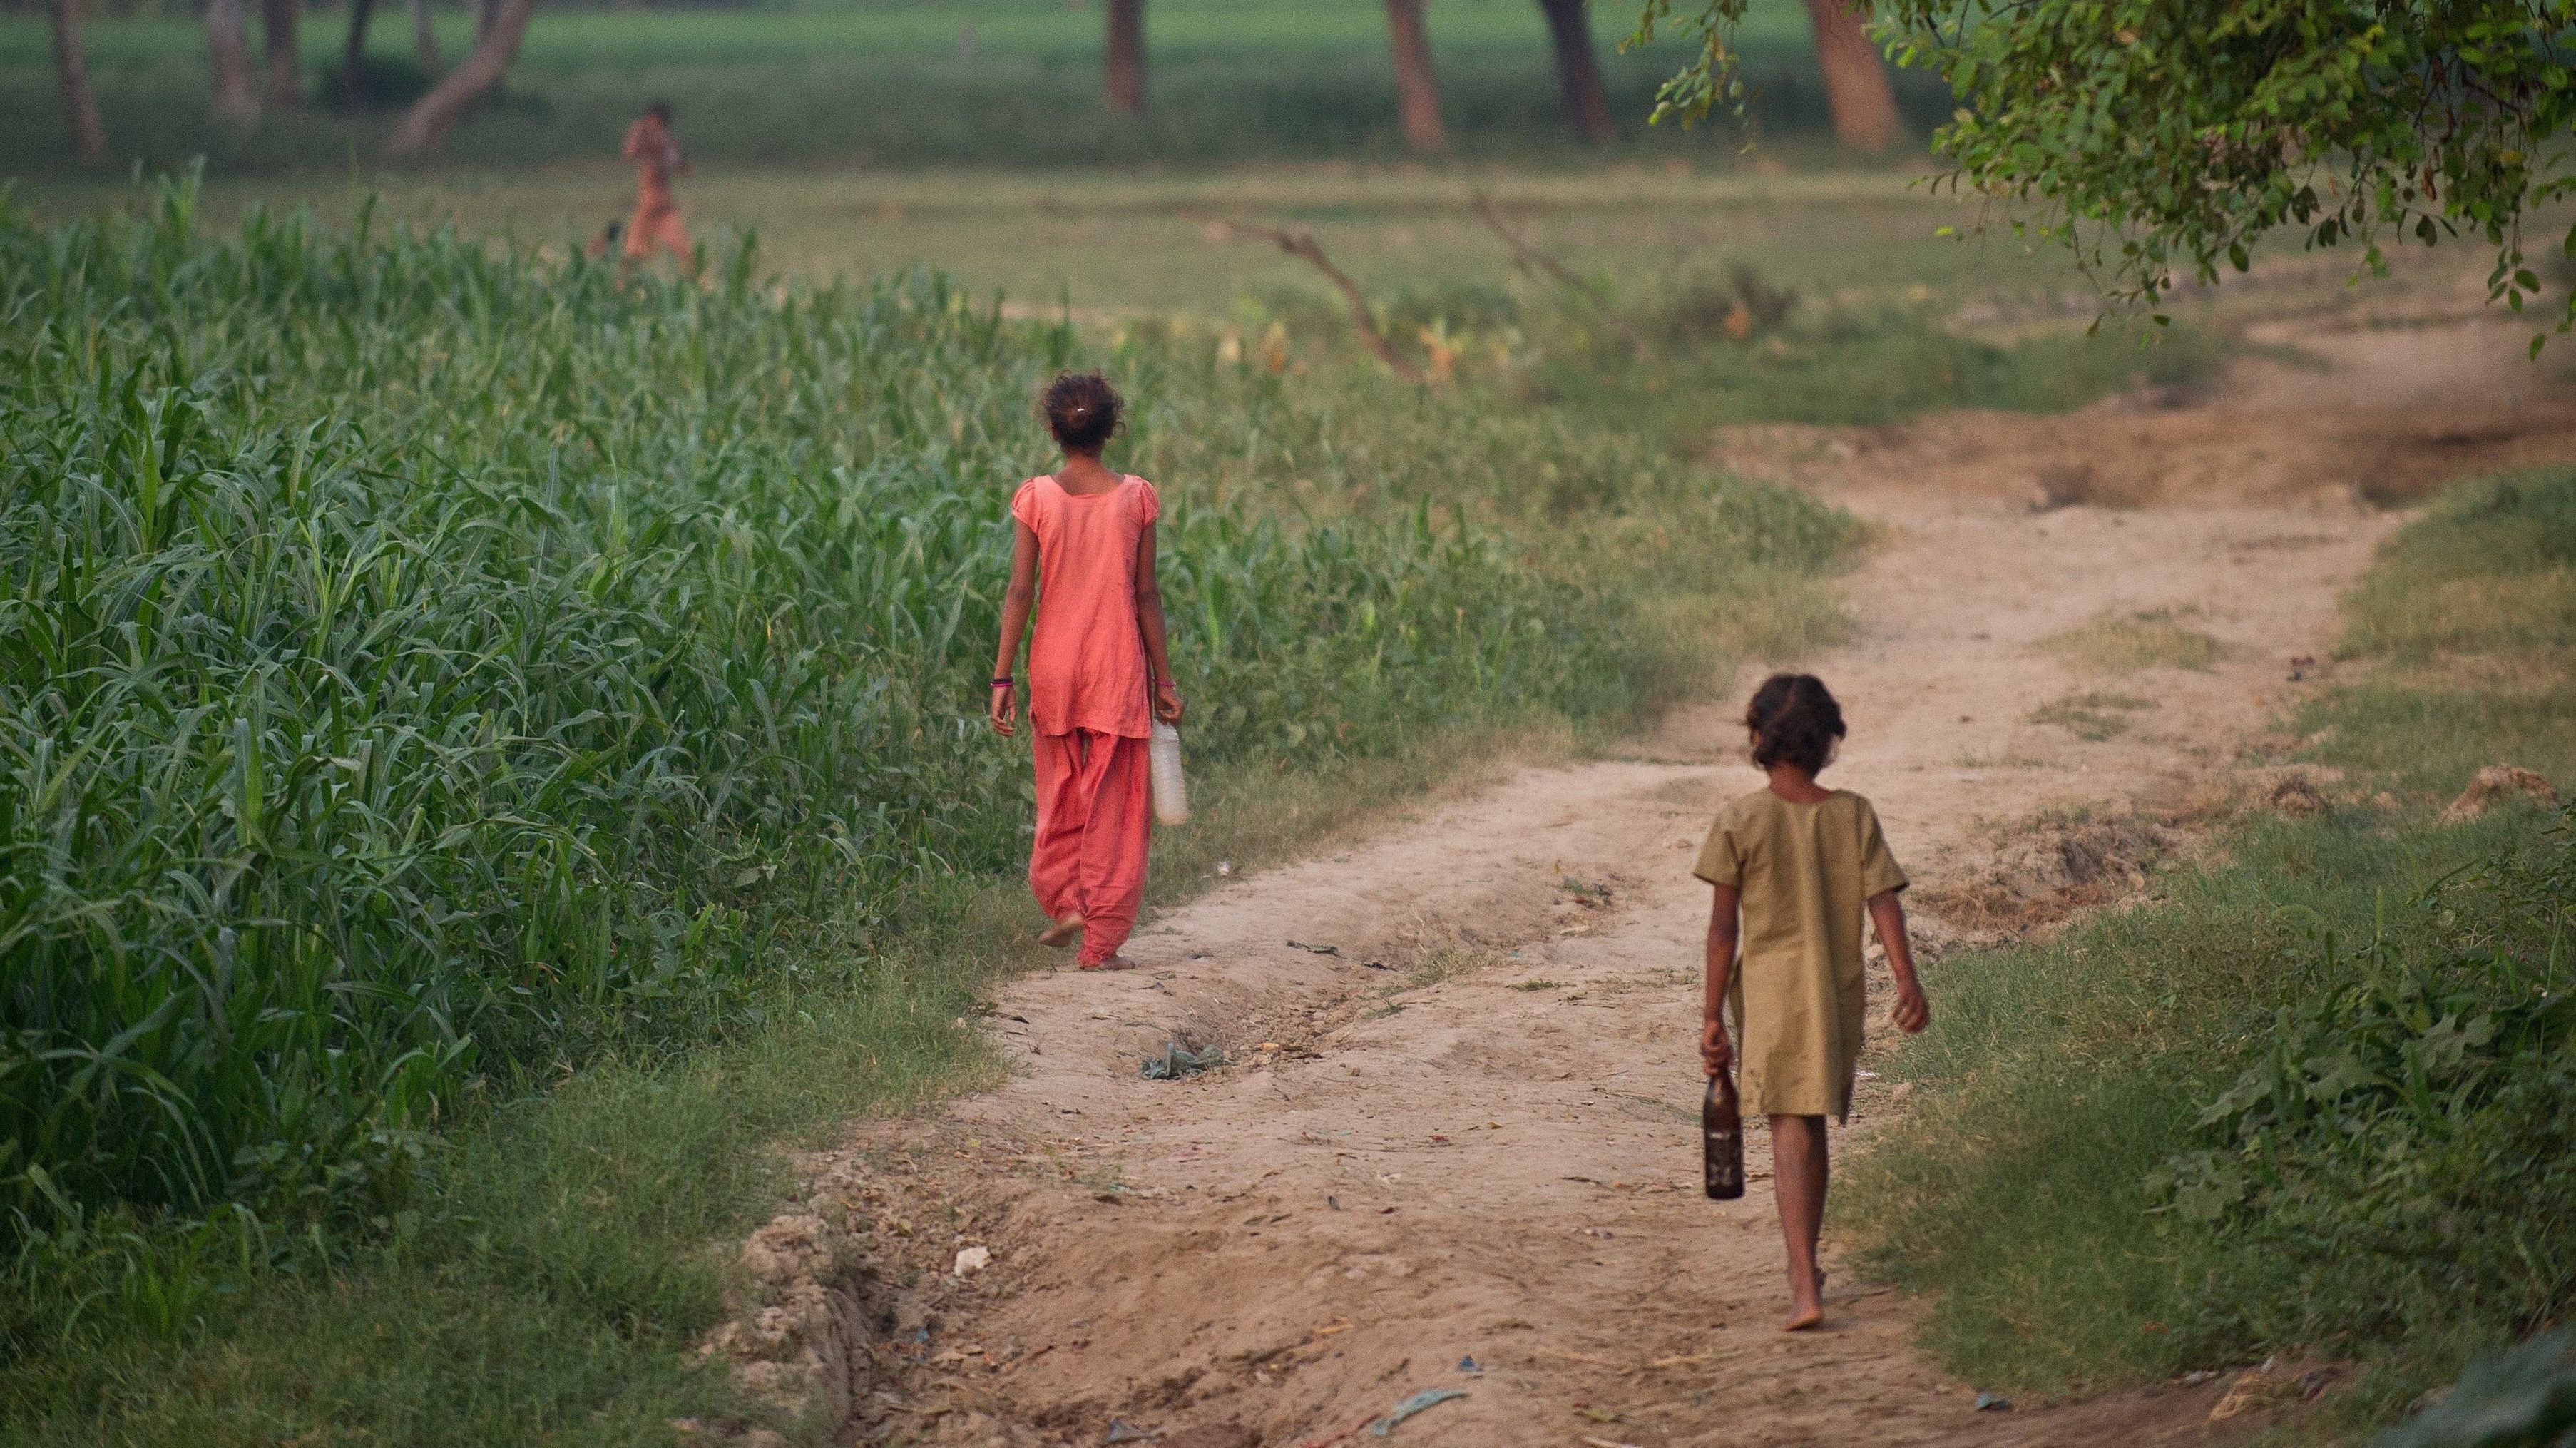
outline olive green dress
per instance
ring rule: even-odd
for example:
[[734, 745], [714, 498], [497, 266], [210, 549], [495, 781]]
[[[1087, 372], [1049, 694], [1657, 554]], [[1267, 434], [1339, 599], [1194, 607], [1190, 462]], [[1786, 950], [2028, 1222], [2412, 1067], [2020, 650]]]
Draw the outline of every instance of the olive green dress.
[[1864, 797], [1844, 790], [1807, 805], [1789, 801], [1766, 787], [1738, 798], [1721, 808], [1695, 865], [1699, 879], [1741, 889], [1739, 958], [1730, 993], [1742, 1110], [1746, 1115], [1847, 1115], [1866, 1021], [1861, 937], [1867, 900], [1906, 887], [1907, 878], [1889, 851], [1873, 808]]

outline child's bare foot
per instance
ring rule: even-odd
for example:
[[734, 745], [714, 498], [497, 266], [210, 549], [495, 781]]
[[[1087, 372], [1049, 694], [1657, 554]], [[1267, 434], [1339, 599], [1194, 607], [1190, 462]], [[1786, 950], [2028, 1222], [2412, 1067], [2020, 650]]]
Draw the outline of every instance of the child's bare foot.
[[1118, 954], [1098, 962], [1084, 962], [1078, 968], [1087, 971], [1121, 971], [1137, 969], [1136, 963], [1122, 954]]
[[1075, 912], [1055, 921], [1036, 936], [1038, 943], [1051, 948], [1062, 948], [1070, 944], [1083, 927], [1083, 917]]
[[1793, 1306], [1791, 1314], [1784, 1320], [1781, 1331], [1796, 1332], [1810, 1330], [1819, 1326], [1823, 1320], [1823, 1291], [1826, 1275], [1822, 1270], [1817, 1270], [1812, 1276], [1813, 1290], [1811, 1295], [1793, 1293]]

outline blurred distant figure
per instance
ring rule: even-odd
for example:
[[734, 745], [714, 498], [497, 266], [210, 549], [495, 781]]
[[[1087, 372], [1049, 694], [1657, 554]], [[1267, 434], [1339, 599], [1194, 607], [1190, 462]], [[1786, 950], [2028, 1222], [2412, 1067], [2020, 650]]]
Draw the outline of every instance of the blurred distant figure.
[[676, 258], [687, 259], [692, 248], [671, 189], [672, 177], [691, 171], [671, 130], [672, 108], [668, 102], [657, 100], [632, 124], [623, 144], [623, 159], [637, 167], [638, 192], [635, 210], [624, 230], [623, 263], [629, 265], [649, 258], [657, 247], [667, 247]]

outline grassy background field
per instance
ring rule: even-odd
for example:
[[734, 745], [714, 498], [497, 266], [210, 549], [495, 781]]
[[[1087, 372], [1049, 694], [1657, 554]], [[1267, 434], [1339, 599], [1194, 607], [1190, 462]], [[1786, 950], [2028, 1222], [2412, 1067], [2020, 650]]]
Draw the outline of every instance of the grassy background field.
[[2398, 536], [2350, 602], [2339, 684], [2298, 718], [2278, 759], [2340, 770], [2329, 810], [2303, 818], [2257, 809], [2225, 825], [2203, 856], [2162, 876], [2148, 902], [2083, 923], [2047, 944], [1971, 953], [1938, 966], [1939, 1020], [1892, 1068], [1919, 1087], [1906, 1126], [1879, 1139], [1847, 1177], [1835, 1210], [1889, 1279], [1928, 1294], [1927, 1340], [1948, 1369], [1981, 1386], [2079, 1394], [2282, 1354], [2310, 1362], [2359, 1359], [2363, 1377], [2303, 1430], [2338, 1442], [2451, 1380], [2469, 1358], [2564, 1317], [2576, 1298], [2576, 1183], [2568, 1172], [2570, 985], [2576, 983], [2576, 863], [2567, 818], [2515, 798], [2466, 823], [2438, 818], [2478, 768], [2512, 762], [2565, 784], [2576, 773], [2576, 474], [2565, 470], [2462, 485]]
[[[504, 94], [479, 107], [451, 137], [442, 164], [516, 167], [612, 154], [626, 124], [648, 96], [672, 99], [696, 155], [717, 162], [1093, 167], [1402, 156], [1383, 6], [1369, 0], [1157, 0], [1148, 15], [1150, 113], [1139, 119], [1112, 115], [1100, 100], [1101, 10], [1052, 0], [980, 0], [973, 5], [883, 1], [701, 10], [539, 9]], [[206, 153], [219, 173], [344, 170], [390, 129], [390, 114], [333, 115], [318, 105], [234, 133], [209, 122], [202, 26], [176, 18], [99, 20], [89, 29], [92, 66], [119, 172], [134, 160], [169, 167]], [[1592, 164], [1564, 121], [1542, 16], [1530, 0], [1444, 0], [1429, 11], [1436, 69], [1455, 151], [1464, 156]], [[10, 174], [74, 169], [41, 18], [0, 16], [0, 153]], [[1617, 52], [1637, 17], [1626, 3], [1592, 7], [1606, 85], [1632, 137], [1623, 147], [1655, 156], [1724, 158], [1742, 144], [1731, 126], [1642, 128], [1654, 89], [1682, 58], [1674, 43]], [[1784, 141], [1813, 137], [1825, 120], [1803, 9], [1791, 0], [1757, 0], [1743, 33], [1750, 78], [1761, 88], [1763, 127]], [[325, 11], [301, 30], [311, 86], [337, 66], [346, 20]], [[370, 30], [371, 53], [398, 70], [412, 55], [408, 21], [391, 9]], [[1948, 114], [1946, 88], [1908, 75], [1902, 91], [1923, 131]], [[471, 39], [462, 10], [441, 11], [442, 50], [451, 64]]]
[[[1963, 241], [1940, 231], [1975, 226], [1985, 211], [1910, 185], [1902, 172], [1840, 170], [1715, 175], [1623, 164], [1580, 175], [1499, 166], [1430, 173], [1397, 167], [1261, 168], [1192, 178], [1123, 174], [1077, 180], [1026, 171], [940, 175], [820, 170], [703, 173], [685, 189], [691, 223], [714, 256], [756, 235], [762, 266], [813, 279], [881, 275], [927, 264], [1021, 316], [1064, 317], [1104, 332], [1178, 329], [1292, 366], [1374, 365], [1357, 347], [1344, 300], [1305, 263], [1209, 224], [1208, 215], [1309, 230], [1360, 286], [1396, 345], [1428, 370], [1444, 350], [1457, 382], [1501, 407], [1547, 406], [1700, 458], [1712, 428], [1734, 422], [1883, 423], [1944, 406], [2060, 411], [2139, 384], [2193, 384], [2214, 375], [2234, 323], [2197, 309], [2153, 335], [2120, 318], [2091, 334], [2080, 281], [2061, 259], [1999, 234]], [[629, 204], [631, 181], [613, 168], [569, 173], [385, 177], [381, 215], [410, 226], [513, 237], [560, 257]], [[364, 192], [348, 181], [260, 177], [208, 182], [200, 204], [207, 225], [229, 228], [254, 211], [309, 207], [330, 226], [347, 226]], [[1475, 202], [1489, 195], [1519, 233], [1589, 279], [1647, 348], [1643, 354], [1572, 290], [1522, 272]], [[74, 219], [127, 205], [125, 184], [41, 181], [20, 189], [39, 218]], [[1738, 337], [1728, 321], [1746, 281], [1784, 302], [1782, 317]], [[1954, 320], [1969, 307], [2040, 321], [1971, 328]], [[2331, 263], [2299, 296], [2334, 295]]]

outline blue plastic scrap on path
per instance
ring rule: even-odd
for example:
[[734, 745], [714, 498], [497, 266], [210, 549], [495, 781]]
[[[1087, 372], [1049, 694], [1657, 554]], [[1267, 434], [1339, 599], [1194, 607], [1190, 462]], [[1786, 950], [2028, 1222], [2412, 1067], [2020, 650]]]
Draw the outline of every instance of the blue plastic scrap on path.
[[1378, 1437], [1389, 1437], [1396, 1427], [1411, 1417], [1443, 1402], [1468, 1396], [1463, 1390], [1443, 1388], [1424, 1390], [1402, 1401], [1385, 1417], [1373, 1423], [1368, 1432]]

